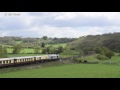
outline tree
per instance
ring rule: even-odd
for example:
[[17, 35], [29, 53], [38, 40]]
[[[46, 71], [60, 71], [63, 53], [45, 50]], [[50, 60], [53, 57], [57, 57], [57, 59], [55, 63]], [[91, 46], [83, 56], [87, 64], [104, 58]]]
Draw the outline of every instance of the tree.
[[41, 43], [41, 47], [45, 48], [43, 47], [45, 47], [45, 43], [43, 42]]
[[48, 37], [47, 36], [43, 36], [43, 39], [46, 40], [47, 40]]
[[105, 54], [110, 60], [113, 55], [114, 57], [114, 53], [110, 50], [108, 50]]
[[48, 47], [46, 48], [48, 55], [50, 52], [50, 47]]
[[54, 54], [55, 53], [55, 49], [56, 48], [52, 47], [51, 46], [50, 51], [49, 53]]
[[47, 47], [42, 50], [42, 54], [50, 54], [51, 53], [50, 48], [51, 47]]
[[13, 52], [11, 53], [15, 54], [19, 54], [22, 48], [21, 44], [16, 44], [18, 45], [13, 46]]
[[36, 54], [39, 54], [40, 52], [40, 47], [38, 46], [36, 46], [34, 50], [35, 55]]
[[47, 49], [45, 48], [42, 49], [42, 54], [47, 54]]
[[60, 46], [56, 49], [55, 48], [55, 53], [60, 54], [62, 51], [63, 53], [63, 48], [64, 47]]
[[4, 47], [0, 47], [0, 58], [6, 58], [7, 56], [7, 49]]

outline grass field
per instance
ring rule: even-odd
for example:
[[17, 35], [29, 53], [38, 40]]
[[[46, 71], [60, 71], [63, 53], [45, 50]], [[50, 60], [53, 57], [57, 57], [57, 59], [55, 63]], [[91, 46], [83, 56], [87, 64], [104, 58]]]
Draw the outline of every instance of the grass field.
[[25, 53], [23, 54], [28, 53], [34, 53], [34, 49], [24, 48], [26, 49], [22, 49], [20, 53]]
[[49, 46], [57, 47], [62, 46], [63, 48], [66, 47], [66, 43], [59, 43], [57, 44], [47, 44], [46, 47]]
[[[34, 53], [34, 49], [24, 48], [26, 49], [22, 49], [20, 53]], [[7, 48], [7, 52], [10, 53], [12, 53], [13, 49], [11, 48]]]
[[50, 67], [42, 68], [27, 70], [18, 71], [5, 73], [0, 74], [0, 78], [120, 78], [120, 66], [116, 65], [111, 65], [95, 64], [73, 64], [71, 65], [66, 65], [58, 66]]
[[[23, 54], [30, 53], [34, 53], [34, 49], [28, 48], [24, 48], [26, 49], [22, 49], [20, 53], [25, 53]], [[57, 44], [47, 44], [46, 47], [50, 46], [57, 47], [61, 46], [66, 47], [66, 43], [61, 43]], [[11, 48], [7, 48], [7, 52], [10, 53], [12, 53], [13, 49]], [[21, 43], [19, 41], [16, 43]], [[42, 50], [39, 51], [42, 52]]]
[[21, 44], [22, 41], [16, 41], [16, 44]]

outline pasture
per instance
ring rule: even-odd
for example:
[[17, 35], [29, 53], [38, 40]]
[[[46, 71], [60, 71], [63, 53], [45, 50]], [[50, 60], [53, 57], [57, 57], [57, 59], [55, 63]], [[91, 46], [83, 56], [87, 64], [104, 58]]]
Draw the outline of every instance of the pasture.
[[[45, 47], [51, 46], [55, 48], [59, 47], [60, 46], [64, 47], [62, 48], [66, 47], [66, 43], [59, 43], [57, 44], [46, 44]], [[32, 48], [23, 48], [20, 53], [25, 54], [30, 53], [34, 53], [34, 49]], [[12, 53], [13, 49], [14, 48], [7, 48], [7, 52], [10, 53]], [[42, 50], [39, 51], [42, 52]], [[18, 43], [19, 43], [19, 42], [18, 41]], [[12, 47], [12, 46], [11, 45], [11, 47]], [[41, 47], [41, 49], [42, 49], [42, 48]]]
[[0, 76], [0, 78], [120, 78], [120, 68], [119, 70], [120, 66], [118, 65], [113, 65], [97, 64], [73, 64], [69, 65], [71, 64], [67, 65], [55, 66], [51, 67], [41, 68], [26, 70], [17, 71], [5, 73], [1, 73]]
[[57, 44], [47, 44], [46, 47], [50, 46], [57, 47], [62, 46], [63, 48], [66, 47], [66, 43], [59, 43]]

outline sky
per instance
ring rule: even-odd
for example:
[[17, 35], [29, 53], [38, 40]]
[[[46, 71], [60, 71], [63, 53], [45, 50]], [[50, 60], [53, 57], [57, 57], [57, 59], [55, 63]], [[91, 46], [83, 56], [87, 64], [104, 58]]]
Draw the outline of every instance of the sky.
[[46, 36], [51, 37], [55, 37], [62, 38], [60, 37], [77, 38], [83, 36], [90, 35], [94, 35], [107, 33], [120, 32], [120, 12], [0, 12], [0, 37], [7, 36], [11, 36], [30, 37], [41, 37]]

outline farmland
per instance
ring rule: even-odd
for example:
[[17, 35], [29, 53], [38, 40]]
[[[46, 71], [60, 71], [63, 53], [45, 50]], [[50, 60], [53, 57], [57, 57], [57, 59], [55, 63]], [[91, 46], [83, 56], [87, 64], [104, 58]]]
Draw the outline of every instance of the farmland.
[[66, 43], [60, 43], [56, 44], [49, 44], [45, 45], [48, 46], [59, 47], [59, 46], [66, 47]]
[[[21, 54], [25, 54], [30, 53], [28, 54], [33, 53], [34, 53], [34, 49], [32, 48], [23, 48], [20, 52]], [[62, 46], [64, 49], [66, 47], [66, 43], [60, 43], [56, 44], [47, 44], [46, 47], [51, 46], [56, 48], [60, 46]], [[13, 49], [14, 48], [7, 48], [7, 52], [10, 53], [12, 53]], [[40, 54], [42, 51], [43, 50], [40, 50]], [[41, 49], [42, 49], [42, 48], [41, 47]]]

